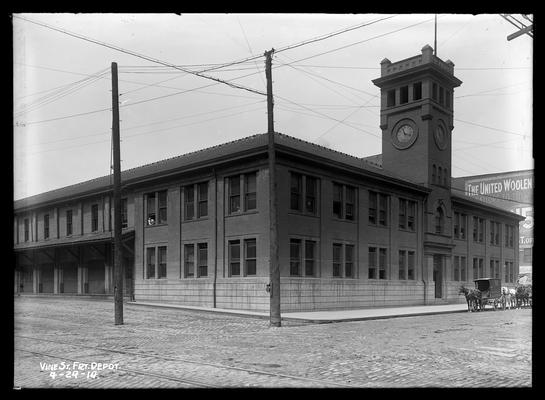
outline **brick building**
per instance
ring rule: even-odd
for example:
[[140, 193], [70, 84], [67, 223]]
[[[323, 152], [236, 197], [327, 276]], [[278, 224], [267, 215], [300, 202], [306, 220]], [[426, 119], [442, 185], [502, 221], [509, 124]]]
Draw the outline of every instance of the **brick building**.
[[[381, 76], [373, 81], [381, 90], [382, 155], [358, 158], [275, 132], [281, 309], [287, 311], [446, 303], [464, 301], [457, 293], [459, 285], [473, 286], [473, 277], [501, 277], [508, 287], [515, 284], [518, 273], [518, 215], [451, 191], [451, 132], [453, 128], [453, 89], [462, 83], [454, 75], [454, 63], [436, 58], [430, 46], [423, 47], [422, 54], [397, 62], [381, 61]], [[269, 201], [267, 134], [260, 134], [122, 172], [124, 207], [123, 230], [127, 295], [137, 300], [266, 311], [269, 307]], [[15, 201], [15, 291], [38, 293], [108, 294], [112, 292], [112, 193], [108, 176]]]

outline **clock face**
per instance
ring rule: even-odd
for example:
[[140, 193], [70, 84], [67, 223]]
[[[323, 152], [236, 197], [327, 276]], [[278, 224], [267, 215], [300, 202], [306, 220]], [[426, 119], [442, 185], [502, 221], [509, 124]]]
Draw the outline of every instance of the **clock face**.
[[394, 127], [391, 132], [391, 136], [392, 144], [397, 148], [401, 150], [406, 149], [413, 145], [417, 139], [418, 133], [418, 126], [411, 119], [405, 118], [397, 123]]
[[400, 143], [406, 143], [410, 141], [414, 135], [414, 131], [413, 127], [407, 124], [404, 124], [398, 128], [396, 135], [397, 139]]
[[447, 135], [445, 130], [443, 126], [439, 124], [436, 128], [434, 136], [437, 145], [440, 150], [444, 150], [447, 146]]

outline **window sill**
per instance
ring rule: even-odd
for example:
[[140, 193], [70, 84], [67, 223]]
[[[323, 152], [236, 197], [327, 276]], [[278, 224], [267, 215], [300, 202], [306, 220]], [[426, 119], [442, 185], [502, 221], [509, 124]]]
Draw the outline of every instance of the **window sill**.
[[151, 228], [163, 226], [167, 226], [169, 224], [167, 223], [156, 223], [158, 224], [148, 225], [149, 224], [144, 225], [144, 228]]
[[412, 230], [407, 228], [401, 228], [401, 227], [397, 230], [409, 233], [416, 233], [416, 230]]
[[182, 220], [182, 224], [195, 222], [205, 221], [210, 219], [210, 217], [206, 216], [197, 218], [190, 219], [186, 219]]
[[246, 215], [258, 214], [260, 212], [256, 210], [250, 210], [248, 211], [243, 211], [231, 213], [225, 215], [225, 218], [232, 217], [234, 217]]
[[321, 217], [316, 213], [313, 213], [295, 210], [290, 209], [287, 214], [302, 216], [317, 218]]
[[357, 220], [356, 218], [352, 219], [340, 218], [336, 216], [332, 216], [332, 218], [331, 219], [335, 221], [344, 222], [348, 223], [357, 224]]
[[389, 229], [389, 226], [387, 225], [382, 225], [370, 223], [368, 223], [368, 227], [369, 226], [377, 228], [385, 229]]

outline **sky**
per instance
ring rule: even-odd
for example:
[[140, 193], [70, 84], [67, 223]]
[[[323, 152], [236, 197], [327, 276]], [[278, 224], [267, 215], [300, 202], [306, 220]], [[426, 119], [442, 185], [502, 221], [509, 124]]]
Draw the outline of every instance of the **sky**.
[[[371, 81], [380, 76], [380, 61], [387, 58], [393, 62], [417, 55], [426, 44], [434, 47], [434, 14], [64, 14], [26, 13], [13, 15], [13, 164], [14, 200], [110, 174], [111, 157], [112, 97], [111, 64], [118, 63], [122, 171], [267, 131], [266, 81], [264, 52], [274, 48], [273, 62], [274, 130], [361, 158], [381, 153], [382, 143], [379, 122], [379, 90]], [[452, 177], [533, 169], [532, 147], [533, 83], [533, 39], [526, 34], [508, 42], [507, 36], [518, 30], [497, 14], [437, 14], [437, 57], [454, 62], [454, 75], [464, 83], [454, 91], [454, 115]]]

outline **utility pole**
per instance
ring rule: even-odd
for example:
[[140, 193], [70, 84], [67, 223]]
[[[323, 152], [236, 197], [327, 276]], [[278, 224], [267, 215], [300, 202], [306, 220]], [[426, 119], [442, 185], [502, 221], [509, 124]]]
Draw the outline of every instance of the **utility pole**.
[[270, 282], [269, 286], [270, 296], [270, 326], [281, 327], [280, 301], [280, 274], [278, 256], [278, 240], [277, 217], [276, 175], [275, 167], [276, 163], [275, 157], [274, 134], [273, 102], [272, 85], [272, 56], [274, 49], [265, 52], [266, 60], [267, 98], [268, 128], [268, 158], [269, 180], [269, 196], [270, 218], [270, 249], [269, 264]]
[[122, 260], [122, 247], [121, 198], [120, 143], [119, 108], [118, 82], [117, 63], [112, 62], [111, 66], [112, 84], [112, 107], [113, 115], [112, 132], [113, 154], [114, 184], [113, 182], [114, 204], [114, 311], [115, 325], [123, 325], [123, 277], [124, 279]]

